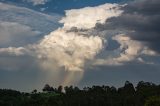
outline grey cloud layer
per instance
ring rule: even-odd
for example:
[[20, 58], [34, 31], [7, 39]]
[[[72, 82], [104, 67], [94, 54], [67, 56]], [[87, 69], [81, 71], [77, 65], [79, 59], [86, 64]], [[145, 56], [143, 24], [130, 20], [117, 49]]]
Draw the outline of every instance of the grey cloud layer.
[[159, 43], [160, 37], [160, 1], [158, 0], [136, 0], [134, 1], [129, 3], [121, 9], [125, 10], [124, 11], [122, 15], [118, 17], [113, 17], [106, 21], [105, 25], [102, 25], [98, 24], [97, 27], [100, 30], [117, 29], [126, 31], [125, 33], [130, 36], [131, 39], [136, 40], [142, 42], [146, 45], [151, 49], [159, 53], [160, 51], [160, 41]]
[[24, 7], [19, 7], [14, 5], [3, 3], [0, 2], [0, 48], [8, 47], [11, 46], [16, 47], [23, 46], [29, 44], [35, 43], [38, 40], [44, 35], [49, 33], [51, 31], [59, 27], [61, 25], [57, 22], [59, 21], [60, 17], [58, 14], [54, 14], [54, 16], [49, 15], [38, 12], [35, 11]]
[[31, 43], [32, 39], [36, 37], [36, 36], [40, 34], [40, 32], [39, 31], [35, 31], [31, 29], [33, 28], [23, 25], [13, 22], [1, 22], [0, 20], [0, 47], [6, 47], [11, 45], [17, 47], [15, 46], [20, 46], [25, 45], [29, 43]]
[[17, 23], [30, 27], [34, 30], [42, 32], [42, 35], [44, 35], [54, 30], [55, 29], [56, 29], [61, 25], [58, 22], [58, 21], [61, 17], [61, 16], [57, 14], [49, 15], [38, 12], [31, 9], [25, 8], [26, 7], [21, 7], [9, 4], [3, 3], [0, 2], [0, 21], [7, 22], [13, 22]]

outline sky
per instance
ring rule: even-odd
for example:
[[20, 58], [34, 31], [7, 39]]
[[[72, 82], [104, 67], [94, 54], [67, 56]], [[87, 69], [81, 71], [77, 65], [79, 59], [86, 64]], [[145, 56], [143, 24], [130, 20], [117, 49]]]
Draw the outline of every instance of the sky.
[[66, 86], [72, 85], [82, 87], [96, 85], [108, 85], [118, 87], [122, 86], [126, 80], [136, 84], [140, 81], [152, 82], [158, 84], [160, 83], [160, 45], [159, 41], [160, 37], [160, 1], [158, 0], [0, 0], [0, 88], [6, 88], [29, 92], [35, 89], [41, 90], [45, 84], [49, 84], [54, 87], [61, 85]]

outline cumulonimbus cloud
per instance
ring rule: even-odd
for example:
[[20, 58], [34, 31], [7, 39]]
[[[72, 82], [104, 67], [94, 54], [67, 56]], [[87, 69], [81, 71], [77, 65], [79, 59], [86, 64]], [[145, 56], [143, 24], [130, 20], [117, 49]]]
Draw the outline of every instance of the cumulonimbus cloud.
[[[0, 54], [6, 54], [19, 56], [20, 55], [28, 55], [32, 56], [37, 59], [38, 62], [43, 69], [49, 70], [56, 71], [55, 73], [58, 71], [62, 69], [67, 71], [70, 74], [67, 74], [62, 82], [63, 85], [67, 85], [79, 81], [83, 76], [85, 65], [88, 61], [92, 61], [100, 51], [104, 48], [104, 44], [106, 40], [97, 34], [93, 34], [87, 31], [91, 29], [93, 30], [97, 23], [99, 23], [103, 24], [108, 18], [115, 17], [119, 16], [122, 12], [123, 11], [119, 9], [121, 6], [117, 4], [105, 4], [100, 6], [94, 7], [88, 7], [80, 9], [67, 10], [66, 12], [66, 16], [62, 18], [60, 22], [64, 24], [64, 26], [59, 28], [56, 30], [47, 35], [41, 40], [37, 43], [36, 44], [32, 44], [21, 47], [16, 48], [14, 47], [4, 48], [0, 48]], [[57, 77], [58, 75], [59, 74], [53, 74]], [[79, 74], [76, 73], [78, 72]]]
[[[64, 23], [64, 26], [52, 32], [48, 35], [45, 36], [38, 44], [30, 45], [26, 47], [21, 47], [21, 49], [24, 48], [24, 50], [27, 50], [27, 52], [23, 52], [37, 57], [42, 61], [44, 61], [41, 63], [50, 64], [55, 64], [59, 67], [63, 67], [66, 69], [64, 70], [73, 71], [82, 71], [86, 61], [89, 60], [93, 60], [97, 53], [98, 53], [102, 50], [103, 46], [103, 38], [97, 35], [92, 35], [87, 33], [87, 31], [84, 35], [83, 33], [81, 34], [79, 29], [88, 29], [93, 28], [96, 24], [97, 23], [104, 23], [108, 18], [113, 17], [119, 16], [122, 12], [119, 8], [120, 8], [120, 5], [116, 4], [105, 4], [100, 6], [94, 7], [89, 7], [80, 9], [68, 10], [66, 12], [66, 17], [62, 18], [61, 23]], [[8, 50], [8, 53], [12, 51], [16, 54], [22, 54], [19, 49], [15, 48], [5, 49], [3, 47], [3, 52]], [[74, 27], [75, 27], [79, 30], [78, 32], [72, 31], [67, 31], [73, 28]], [[17, 51], [18, 49], [18, 52], [14, 52]]]

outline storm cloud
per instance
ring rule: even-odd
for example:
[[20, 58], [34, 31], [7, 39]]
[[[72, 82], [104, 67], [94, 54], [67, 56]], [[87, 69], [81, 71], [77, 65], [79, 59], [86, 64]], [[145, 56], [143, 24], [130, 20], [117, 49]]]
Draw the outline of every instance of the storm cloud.
[[97, 34], [93, 34], [91, 30], [95, 27], [96, 23], [99, 23], [104, 24], [106, 20], [112, 17], [116, 17], [120, 15], [123, 11], [119, 9], [122, 6], [118, 4], [111, 4], [107, 3], [102, 5], [93, 7], [87, 7], [79, 9], [75, 9], [67, 10], [65, 15], [59, 22], [63, 24], [63, 26], [59, 28], [44, 36], [45, 37], [38, 42], [33, 44], [25, 45], [27, 46], [14, 47], [0, 48], [0, 55], [4, 55], [8, 54], [14, 56], [23, 56], [28, 55], [35, 58], [39, 64], [40, 67], [45, 70], [53, 71], [54, 73], [58, 73], [57, 77], [61, 70], [69, 71], [68, 72], [68, 73], [62, 82], [62, 85], [68, 85], [79, 81], [83, 76], [83, 72], [85, 71], [85, 67], [86, 67], [90, 66], [90, 62], [93, 61], [96, 57], [98, 53], [100, 53], [103, 48], [105, 42], [104, 38]]
[[158, 0], [137, 0], [133, 1], [128, 3], [128, 4], [121, 8], [124, 11], [123, 14], [118, 17], [114, 17], [107, 20], [105, 24], [97, 24], [96, 28], [99, 30], [112, 30], [117, 29], [123, 32], [123, 34], [127, 35], [128, 36], [133, 40], [134, 40], [138, 41], [142, 43], [150, 49], [156, 51], [154, 52], [160, 53], [160, 41], [159, 43], [160, 35], [160, 1]]

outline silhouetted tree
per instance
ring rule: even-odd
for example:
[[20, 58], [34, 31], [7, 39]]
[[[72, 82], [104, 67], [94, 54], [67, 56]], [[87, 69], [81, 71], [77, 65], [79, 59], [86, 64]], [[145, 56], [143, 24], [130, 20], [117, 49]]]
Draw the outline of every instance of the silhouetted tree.
[[32, 91], [33, 94], [36, 94], [37, 92], [36, 88], [35, 90]]
[[57, 90], [59, 93], [62, 93], [63, 88], [64, 87], [60, 85]]
[[44, 92], [37, 93], [37, 90], [33, 90], [33, 93], [26, 93], [22, 92], [22, 93], [17, 91], [5, 89], [0, 89], [0, 106], [160, 106], [160, 85], [156, 85], [152, 83], [148, 82], [142, 82], [144, 81], [139, 82], [135, 88], [134, 88], [133, 84], [128, 81], [126, 81], [123, 87], [121, 87], [117, 89], [116, 88], [112, 86], [113, 87], [102, 85], [104, 86], [98, 86], [86, 87], [82, 89], [82, 90], [77, 87], [69, 86], [64, 87], [65, 93], [62, 93], [62, 86], [57, 87], [59, 88], [54, 88], [47, 84], [44, 86], [43, 90]]
[[49, 84], [46, 84], [42, 90], [45, 92], [45, 91], [48, 92], [53, 92], [54, 90], [54, 88], [52, 86], [51, 88]]

